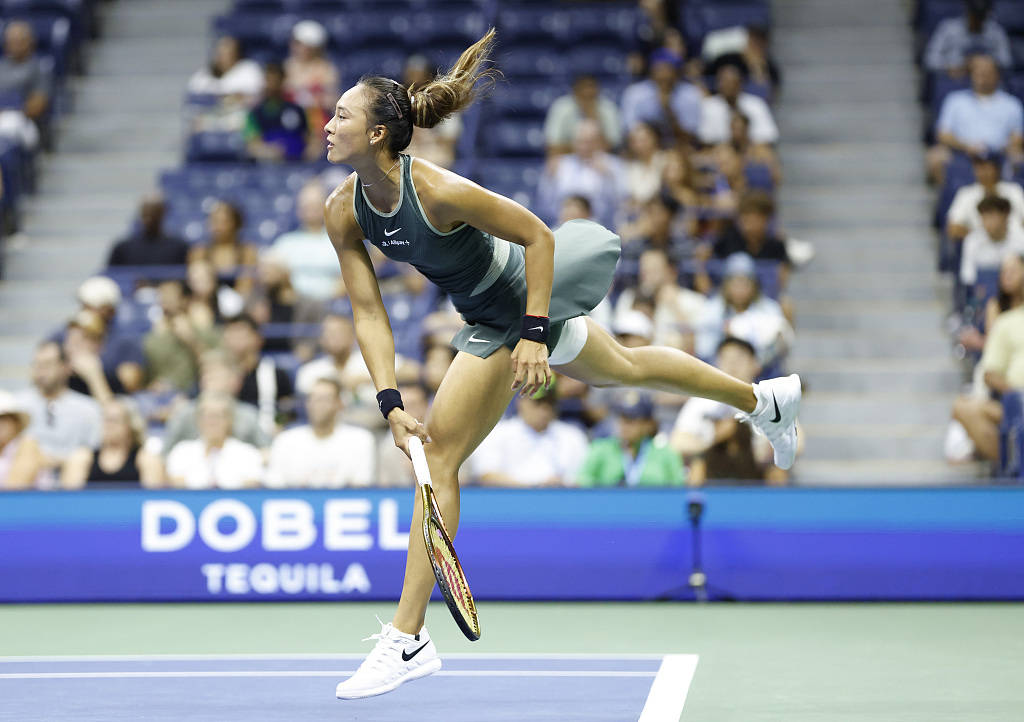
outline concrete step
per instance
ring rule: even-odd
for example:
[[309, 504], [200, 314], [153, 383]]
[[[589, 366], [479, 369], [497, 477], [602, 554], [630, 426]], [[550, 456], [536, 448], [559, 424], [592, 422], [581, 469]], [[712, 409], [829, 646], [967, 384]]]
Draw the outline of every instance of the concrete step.
[[932, 336], [945, 336], [941, 323], [949, 306], [936, 301], [915, 302], [908, 300], [878, 302], [873, 299], [853, 303], [824, 301], [814, 304], [813, 309], [800, 311], [796, 321], [800, 331], [829, 332], [840, 333], [852, 336], [876, 337], [880, 334], [903, 338], [905, 342], [927, 341]]
[[[181, 78], [177, 83], [165, 81], [151, 82], [144, 76], [138, 78], [128, 75], [110, 75], [94, 77], [87, 76], [74, 88], [74, 102], [76, 114], [88, 114], [93, 117], [102, 117], [105, 113], [113, 111], [129, 111], [134, 108], [149, 110], [159, 109], [178, 116], [181, 112], [181, 103], [188, 77]], [[195, 53], [185, 53], [193, 57]], [[146, 52], [140, 48], [139, 52]]]
[[950, 465], [940, 458], [930, 460], [908, 459], [856, 459], [836, 458], [798, 460], [794, 469], [793, 484], [800, 486], [834, 486], [839, 487], [862, 486], [896, 486], [919, 487], [923, 485], [959, 485], [985, 483], [990, 471], [985, 464], [974, 464], [955, 466]]
[[[891, 72], [896, 78], [903, 72], [913, 69], [913, 49], [911, 29], [909, 23], [892, 26], [840, 27], [827, 23], [809, 30], [807, 26], [779, 27], [773, 29], [773, 48], [779, 61], [787, 71], [785, 92], [789, 92], [789, 73], [804, 65], [820, 65], [834, 69], [840, 78], [846, 69], [864, 66], [878, 66], [880, 86], [898, 86], [897, 82], [888, 82]], [[836, 92], [833, 86], [822, 87], [825, 92]]]
[[[919, 249], [928, 254], [934, 253], [937, 243], [936, 234], [923, 222], [911, 220], [900, 223], [878, 223], [867, 221], [861, 224], [838, 228], [832, 223], [822, 222], [822, 218], [807, 213], [806, 209], [813, 210], [813, 203], [804, 207], [803, 220], [796, 213], [800, 208], [793, 211], [794, 219], [790, 220], [788, 212], [792, 204], [782, 204], [787, 210], [786, 234], [814, 242], [816, 252], [826, 253], [851, 247], [865, 248], [884, 254], [894, 247], [902, 249]], [[930, 267], [928, 272], [931, 279], [937, 278]]]
[[858, 459], [862, 458], [904, 460], [915, 459], [927, 461], [942, 457], [942, 435], [935, 425], [897, 424], [821, 424], [808, 431], [808, 438], [801, 459], [808, 460], [835, 459], [839, 458]]
[[897, 330], [857, 333], [846, 331], [825, 331], [800, 328], [798, 318], [798, 328], [793, 354], [810, 359], [878, 359], [905, 358], [909, 352], [925, 357], [932, 354], [948, 357], [951, 352], [952, 343], [946, 335], [938, 332], [917, 334], [911, 337], [905, 332]]
[[811, 2], [804, 0], [772, 0], [773, 20], [778, 29], [801, 30], [807, 32], [840, 26], [858, 29], [866, 32], [891, 28], [895, 25], [909, 22], [908, 10], [905, 3], [895, 3], [890, 0], [859, 0], [855, 3]]
[[801, 406], [800, 420], [808, 427], [809, 439], [816, 424], [915, 424], [940, 426], [944, 428], [950, 417], [953, 398], [953, 394], [945, 395], [917, 392], [877, 393], [824, 392], [814, 391]]
[[210, 46], [209, 26], [204, 26], [189, 34], [148, 37], [111, 38], [97, 45], [89, 56], [89, 76], [98, 79], [127, 76], [135, 72], [176, 74], [179, 79], [178, 86], [183, 89], [190, 74], [206, 64]]
[[811, 358], [794, 353], [788, 360], [789, 368], [799, 373], [805, 388], [815, 392], [886, 393], [900, 392], [931, 393], [947, 395], [960, 389], [964, 381], [962, 373], [949, 357], [933, 357], [873, 360], [841, 358]]
[[[833, 185], [840, 179], [844, 182], [859, 183], [922, 183], [925, 172], [923, 151], [916, 145], [899, 142], [883, 143], [848, 143], [838, 136], [832, 142], [798, 142], [784, 140], [780, 147], [780, 154], [787, 183]], [[885, 158], [884, 164], [878, 162], [877, 158]], [[780, 132], [785, 136], [786, 129], [782, 128]]]
[[112, 39], [131, 38], [146, 38], [157, 39], [173, 35], [184, 37], [210, 32], [209, 15], [219, 13], [228, 9], [229, 3], [219, 0], [175, 0], [171, 3], [164, 0], [134, 0], [129, 3], [120, 3], [116, 13], [110, 13], [104, 27], [104, 37]]
[[34, 349], [45, 330], [31, 335], [0, 335], [0, 366], [14, 365], [23, 366], [31, 362]]
[[786, 139], [805, 142], [818, 142], [840, 137], [849, 142], [895, 141], [917, 142], [920, 138], [921, 114], [907, 109], [901, 102], [834, 104], [821, 105], [820, 100], [816, 103], [798, 102], [788, 104], [776, 114], [777, 123], [786, 127]]

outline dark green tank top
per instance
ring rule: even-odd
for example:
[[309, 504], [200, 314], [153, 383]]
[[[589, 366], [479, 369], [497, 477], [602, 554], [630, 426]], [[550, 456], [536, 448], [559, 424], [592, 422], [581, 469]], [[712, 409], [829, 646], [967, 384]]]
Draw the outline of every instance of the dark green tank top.
[[357, 176], [353, 199], [356, 218], [367, 239], [392, 260], [409, 263], [450, 296], [454, 305], [468, 323], [478, 323], [503, 328], [518, 324], [525, 309], [526, 292], [524, 250], [521, 246], [499, 239], [466, 224], [444, 233], [431, 225], [417, 196], [411, 173], [412, 157], [400, 153], [399, 200], [392, 213], [383, 214], [370, 203]]

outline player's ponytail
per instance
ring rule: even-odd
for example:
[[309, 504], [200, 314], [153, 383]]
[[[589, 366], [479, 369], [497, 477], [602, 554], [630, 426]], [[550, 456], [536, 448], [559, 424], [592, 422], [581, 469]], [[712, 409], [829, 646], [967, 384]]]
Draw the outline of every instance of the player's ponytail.
[[483, 37], [463, 52], [453, 66], [444, 74], [421, 86], [409, 89], [408, 94], [412, 112], [413, 126], [432, 128], [449, 116], [469, 106], [478, 94], [477, 83], [482, 80], [491, 86], [500, 74], [496, 69], [484, 66], [489, 60], [495, 37], [495, 31], [493, 27]]

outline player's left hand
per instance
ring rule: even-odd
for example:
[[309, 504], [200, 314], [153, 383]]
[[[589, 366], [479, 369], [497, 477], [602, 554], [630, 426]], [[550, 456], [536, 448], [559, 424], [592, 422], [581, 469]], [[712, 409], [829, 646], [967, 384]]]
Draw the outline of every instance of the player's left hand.
[[548, 352], [545, 344], [521, 338], [511, 356], [513, 370], [515, 375], [511, 389], [520, 389], [520, 396], [528, 396], [534, 394], [541, 388], [550, 385], [553, 375], [548, 362]]

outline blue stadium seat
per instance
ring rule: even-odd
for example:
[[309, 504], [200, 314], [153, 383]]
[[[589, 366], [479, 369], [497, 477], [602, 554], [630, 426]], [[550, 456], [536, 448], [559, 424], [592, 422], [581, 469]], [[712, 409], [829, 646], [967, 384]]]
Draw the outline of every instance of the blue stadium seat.
[[611, 43], [621, 48], [630, 48], [636, 44], [636, 35], [640, 19], [640, 13], [636, 3], [574, 3], [566, 8], [566, 39], [570, 44], [599, 41]]
[[511, 117], [545, 117], [550, 107], [557, 98], [569, 92], [569, 86], [557, 86], [548, 81], [531, 82], [527, 78], [501, 85], [499, 91], [490, 96], [490, 106], [497, 115]]
[[69, 20], [61, 15], [45, 14], [36, 15], [9, 16], [0, 21], [0, 38], [8, 23], [14, 21], [21, 21], [30, 25], [36, 40], [36, 48], [38, 54], [51, 57], [53, 61], [53, 71], [56, 76], [62, 77], [66, 74], [71, 47], [70, 29], [71, 25]]
[[569, 16], [563, 11], [552, 9], [550, 2], [543, 7], [526, 7], [520, 8], [513, 6], [504, 7], [499, 11], [497, 26], [505, 51], [512, 51], [517, 45], [530, 41], [535, 42], [539, 41], [552, 45], [560, 45], [566, 40], [569, 30]]
[[494, 156], [532, 156], [539, 157], [544, 155], [545, 145], [542, 122], [538, 119], [504, 119], [491, 123], [484, 124], [482, 131], [483, 138], [487, 151]]
[[341, 74], [346, 83], [353, 82], [363, 75], [380, 75], [385, 77], [400, 78], [407, 54], [403, 49], [391, 47], [371, 47], [335, 54], [332, 58], [338, 67]]
[[502, 72], [509, 78], [519, 78], [524, 76], [535, 78], [547, 78], [557, 82], [565, 82], [567, 73], [565, 57], [561, 52], [550, 50], [537, 49], [530, 53], [520, 52], [500, 56], [498, 64]]
[[189, 138], [186, 153], [186, 158], [188, 162], [225, 161], [237, 161], [245, 159], [245, 147], [241, 134], [236, 132], [202, 132], [194, 134]]
[[774, 191], [775, 184], [771, 166], [766, 164], [758, 163], [747, 163], [744, 168], [744, 172], [749, 188], [752, 189], [764, 190], [770, 193]]
[[687, 38], [696, 46], [706, 34], [712, 31], [737, 26], [750, 26], [771, 27], [771, 9], [766, 3], [751, 1], [749, 2], [700, 2], [688, 4], [683, 10], [683, 23]]
[[429, 47], [444, 43], [459, 44], [464, 48], [476, 41], [486, 32], [487, 26], [483, 13], [479, 12], [440, 8], [413, 14], [407, 45]]
[[614, 78], [627, 76], [627, 59], [625, 51], [613, 46], [590, 45], [574, 47], [568, 52], [567, 63], [568, 73], [572, 76], [583, 74], [590, 74], [602, 79], [607, 76]]
[[246, 55], [269, 54], [283, 55], [288, 43], [292, 27], [296, 20], [294, 16], [271, 13], [240, 13], [218, 16], [214, 22], [215, 32], [220, 36], [228, 35], [235, 37], [241, 42]]
[[1018, 0], [997, 0], [994, 5], [994, 17], [1002, 26], [1008, 34], [1013, 35], [1024, 34], [1024, 5]]
[[915, 20], [915, 26], [919, 29], [926, 40], [930, 37], [939, 23], [948, 18], [961, 16], [965, 10], [962, 0], [919, 0]]
[[505, 158], [494, 158], [480, 161], [477, 168], [474, 179], [482, 185], [492, 191], [509, 197], [524, 194], [532, 198], [535, 193], [544, 165], [536, 159], [520, 160], [513, 160]]

